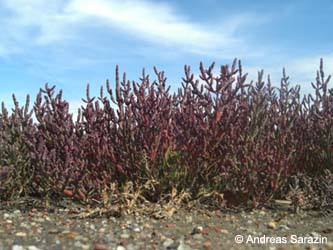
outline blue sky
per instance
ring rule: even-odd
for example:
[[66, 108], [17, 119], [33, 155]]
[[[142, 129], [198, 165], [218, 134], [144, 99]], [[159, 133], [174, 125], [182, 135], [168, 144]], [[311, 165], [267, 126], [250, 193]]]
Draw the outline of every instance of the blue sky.
[[332, 24], [333, 2], [329, 0], [313, 1], [300, 0], [278, 1], [233, 1], [219, 0], [193, 1], [111, 0], [60, 0], [56, 1], [36, 0], [0, 0], [0, 100], [11, 106], [11, 93], [16, 93], [20, 101], [24, 100], [26, 94], [32, 94], [33, 101], [38, 90], [47, 82], [64, 90], [64, 96], [70, 102], [73, 112], [80, 104], [80, 98], [84, 97], [86, 84], [90, 83], [93, 94], [97, 95], [99, 87], [109, 78], [113, 85], [115, 64], [119, 64], [120, 70], [127, 72], [129, 79], [138, 80], [143, 67], [153, 76], [153, 65], [166, 72], [168, 83], [175, 88], [179, 86], [184, 64], [191, 65], [193, 72], [198, 73], [199, 62], [203, 61], [207, 66], [214, 60], [218, 65], [230, 63], [236, 57], [242, 60], [244, 71], [249, 73], [249, 78], [253, 79], [259, 69], [264, 68], [266, 73], [270, 73], [275, 84], [279, 83], [282, 67], [286, 68], [293, 84], [300, 84], [305, 92], [309, 91], [310, 82], [314, 80], [320, 57], [323, 57], [327, 74], [333, 74], [333, 42]]

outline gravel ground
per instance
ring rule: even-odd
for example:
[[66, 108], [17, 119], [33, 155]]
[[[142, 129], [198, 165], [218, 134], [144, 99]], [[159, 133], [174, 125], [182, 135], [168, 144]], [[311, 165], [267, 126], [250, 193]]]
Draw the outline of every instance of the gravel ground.
[[[65, 249], [124, 250], [157, 249], [183, 250], [198, 249], [271, 249], [322, 249], [333, 250], [333, 212], [326, 213], [310, 211], [293, 214], [286, 210], [277, 209], [273, 210], [257, 210], [244, 212], [195, 210], [187, 211], [181, 208], [169, 218], [154, 219], [150, 216], [125, 216], [115, 217], [103, 215], [96, 218], [79, 218], [69, 209], [52, 208], [47, 210], [31, 208], [23, 209], [10, 209], [1, 207], [0, 212], [0, 250], [12, 250]], [[238, 240], [243, 236], [243, 243], [236, 245], [235, 238], [237, 234]], [[255, 240], [262, 243], [250, 243]], [[310, 241], [318, 241], [323, 245]], [[271, 243], [274, 239], [277, 243]]]

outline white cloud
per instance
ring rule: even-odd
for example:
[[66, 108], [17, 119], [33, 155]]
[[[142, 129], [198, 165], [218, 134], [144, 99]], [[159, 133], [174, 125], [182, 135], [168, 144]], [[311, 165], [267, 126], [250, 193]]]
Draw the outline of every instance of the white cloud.
[[320, 62], [320, 58], [323, 58], [324, 66], [324, 71], [327, 76], [333, 73], [333, 54], [329, 54], [327, 55], [323, 55], [311, 56], [298, 59], [292, 60], [287, 66], [288, 71], [298, 79], [310, 80], [314, 81], [315, 77], [316, 77], [316, 73], [319, 68]]
[[83, 17], [87, 17], [98, 18], [108, 24], [123, 30], [131, 32], [137, 36], [155, 42], [173, 45], [178, 45], [196, 51], [208, 49], [216, 49], [218, 45], [222, 47], [236, 41], [230, 34], [219, 34], [212, 32], [211, 28], [202, 26], [198, 24], [191, 23], [175, 13], [171, 6], [164, 4], [160, 4], [144, 1], [124, 1], [120, 2], [100, 0], [93, 1], [83, 0], [73, 0], [69, 6], [68, 10], [71, 10], [73, 14]]
[[[291, 86], [296, 86], [296, 84], [301, 86], [301, 92], [304, 94], [313, 92], [310, 82], [315, 82], [317, 71], [319, 70], [320, 62], [320, 58], [323, 58], [325, 78], [332, 74], [333, 77], [333, 54], [329, 54], [327, 55], [316, 55], [304, 57], [297, 58], [287, 61], [287, 63], [277, 63], [274, 65], [269, 64], [265, 64], [258, 66], [249, 66], [243, 65], [243, 72], [248, 74], [248, 80], [253, 80], [254, 82], [257, 80], [258, 72], [262, 69], [264, 69], [264, 79], [266, 83], [268, 73], [271, 77], [271, 81], [274, 86], [279, 86], [282, 75], [282, 69], [285, 68], [287, 76], [291, 77], [289, 79]], [[331, 88], [333, 87], [333, 83], [332, 78], [328, 86]]]
[[41, 45], [67, 42], [68, 39], [75, 39], [75, 35], [85, 35], [80, 33], [80, 29], [88, 25], [94, 24], [100, 27], [121, 30], [136, 38], [165, 46], [170, 46], [197, 54], [220, 55], [226, 57], [232, 53], [244, 43], [240, 39], [236, 38], [233, 34], [241, 24], [250, 23], [253, 18], [248, 15], [240, 15], [232, 18], [232, 22], [228, 19], [221, 23], [215, 24], [216, 26], [195, 23], [178, 13], [171, 5], [164, 3], [158, 3], [146, 0], [142, 1], [129, 0], [117, 1], [97, 0], [93, 1], [87, 0], [54, 1], [36, 0], [32, 1], [22, 0], [3, 0], [3, 5], [8, 14], [0, 18], [0, 22], [5, 23], [7, 31], [5, 35], [7, 42], [0, 42], [0, 52], [3, 56], [5, 51], [17, 52], [15, 48], [21, 48], [27, 45]]
[[4, 56], [19, 53], [23, 53], [33, 46], [43, 45], [54, 42], [61, 42], [73, 34], [73, 30], [68, 28], [70, 23], [76, 21], [70, 16], [66, 15], [62, 9], [62, 1], [58, 1], [52, 2], [40, 0], [29, 1], [25, 0], [4, 0], [2, 3], [2, 12], [0, 18], [0, 23], [3, 29], [2, 36], [0, 43], [0, 56]]

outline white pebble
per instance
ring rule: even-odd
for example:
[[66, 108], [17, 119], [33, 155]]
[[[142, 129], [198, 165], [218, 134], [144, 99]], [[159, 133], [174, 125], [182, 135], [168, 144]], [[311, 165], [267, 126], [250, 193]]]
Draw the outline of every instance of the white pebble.
[[28, 246], [28, 250], [40, 250], [42, 249], [35, 247], [37, 246]]
[[117, 246], [117, 248], [115, 249], [120, 250], [126, 250], [126, 248], [122, 246]]
[[24, 248], [22, 246], [18, 245], [13, 245], [12, 250], [24, 250]]

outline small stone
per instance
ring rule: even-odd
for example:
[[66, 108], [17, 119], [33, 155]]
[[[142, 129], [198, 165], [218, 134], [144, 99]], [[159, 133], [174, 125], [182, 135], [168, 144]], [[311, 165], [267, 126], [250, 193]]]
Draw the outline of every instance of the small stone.
[[284, 230], [290, 230], [290, 228], [286, 225], [281, 225], [280, 224], [279, 229]]
[[95, 230], [95, 228], [96, 230], [95, 225], [91, 224], [90, 227], [91, 230]]
[[44, 216], [44, 219], [47, 221], [52, 221], [52, 219], [48, 216]]
[[175, 226], [175, 224], [169, 223], [165, 225], [167, 226], [166, 227], [171, 229], [172, 228], [176, 227]]
[[313, 232], [310, 233], [310, 236], [314, 237], [318, 237], [322, 236], [318, 233], [313, 231]]
[[324, 246], [324, 249], [327, 250], [333, 250], [333, 242], [332, 241], [328, 241]]
[[262, 216], [266, 214], [266, 212], [262, 210], [259, 212], [259, 215], [263, 215]]
[[317, 250], [315, 249], [317, 248], [312, 245], [308, 245], [310, 246], [306, 246], [305, 249], [306, 250]]
[[190, 216], [186, 216], [185, 218], [185, 222], [189, 224], [190, 222], [191, 224], [193, 220], [192, 216], [188, 215]]
[[166, 250], [178, 250], [178, 245], [179, 247], [180, 243], [175, 241], [171, 239], [166, 239], [168, 240], [164, 241], [163, 246], [164, 246]]
[[114, 235], [112, 234], [107, 234], [106, 236], [105, 234], [105, 238], [104, 236], [106, 243], [111, 243], [115, 242]]
[[12, 250], [24, 250], [23, 246], [19, 245], [13, 245]]
[[173, 239], [168, 239], [170, 238], [166, 239], [163, 243], [163, 246], [166, 247], [167, 247], [173, 243], [174, 242]]
[[276, 222], [272, 221], [268, 223], [267, 226], [269, 229], [275, 229], [277, 225], [276, 226]]
[[28, 246], [28, 250], [40, 250], [42, 249], [35, 247], [37, 246]]
[[131, 238], [130, 237], [130, 235], [126, 233], [124, 233], [120, 235], [120, 238], [125, 239]]
[[185, 239], [184, 235], [183, 237], [182, 235], [179, 240], [179, 245], [177, 249], [178, 250], [190, 250], [189, 246], [186, 245], [184, 241]]
[[203, 243], [203, 248], [207, 250], [211, 248], [211, 242], [209, 241], [207, 241]]
[[126, 250], [134, 250], [139, 249], [131, 243], [126, 246]]
[[22, 240], [19, 238], [14, 238], [13, 243], [13, 245], [22, 245]]
[[203, 240], [203, 235], [201, 234], [194, 234], [193, 237], [193, 239], [200, 241]]
[[11, 215], [7, 213], [5, 213], [4, 212], [3, 217], [5, 220], [11, 218]]
[[128, 242], [127, 243], [126, 239], [123, 239], [119, 241], [119, 245], [122, 246], [127, 246]]
[[94, 246], [94, 250], [108, 250], [108, 246], [103, 244], [95, 244]]
[[146, 229], [151, 229], [153, 227], [151, 225], [146, 223], [146, 224], [143, 225], [143, 228]]
[[75, 241], [74, 246], [80, 248], [81, 248], [82, 245], [80, 241]]
[[20, 210], [16, 210], [12, 213], [15, 215], [20, 215], [21, 213], [21, 211]]
[[133, 231], [138, 233], [139, 232], [141, 231], [139, 227], [135, 227], [134, 226]]
[[205, 229], [201, 231], [201, 234], [204, 235], [208, 235], [209, 233], [210, 232], [206, 229]]
[[15, 235], [19, 237], [26, 237], [27, 234], [24, 232], [17, 232]]
[[162, 235], [160, 235], [160, 240], [162, 241], [164, 241], [168, 238], [166, 236]]
[[223, 234], [227, 234], [225, 235], [229, 234], [229, 231], [225, 229], [221, 229], [220, 232]]
[[88, 244], [82, 244], [81, 247], [81, 249], [86, 250], [90, 249], [90, 245]]
[[203, 227], [202, 226], [198, 226], [194, 228], [193, 227], [192, 234], [199, 234], [203, 231]]
[[73, 238], [76, 238], [78, 235], [79, 237], [79, 234], [75, 232], [69, 232], [68, 234], [67, 232], [67, 236], [66, 234], [67, 238], [75, 239]]
[[128, 220], [126, 222], [127, 225], [132, 225], [132, 221]]
[[45, 222], [45, 219], [41, 217], [34, 217], [34, 221], [41, 223]]
[[122, 246], [117, 246], [116, 250], [126, 250], [126, 248]]

